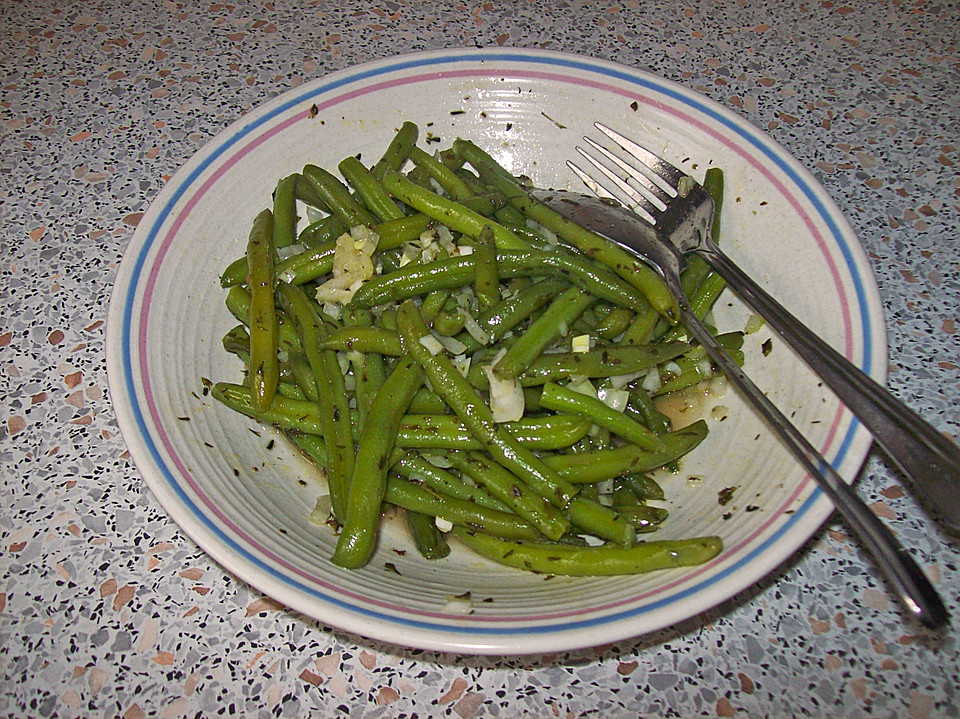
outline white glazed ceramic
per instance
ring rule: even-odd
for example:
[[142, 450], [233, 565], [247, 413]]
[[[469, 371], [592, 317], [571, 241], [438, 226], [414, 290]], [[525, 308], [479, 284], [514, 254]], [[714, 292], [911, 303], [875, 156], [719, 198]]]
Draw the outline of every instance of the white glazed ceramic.
[[[742, 119], [696, 93], [647, 73], [590, 58], [538, 51], [497, 49], [444, 51], [402, 56], [336, 72], [287, 92], [245, 116], [212, 140], [171, 179], [143, 217], [123, 260], [112, 297], [108, 325], [108, 364], [111, 393], [125, 440], [149, 487], [180, 527], [225, 568], [264, 593], [326, 625], [401, 645], [463, 653], [509, 654], [567, 650], [635, 636], [688, 619], [747, 588], [797, 551], [832, 510], [813, 483], [732, 393], [714, 402], [729, 408], [725, 422], [710, 418], [712, 434], [685, 462], [679, 475], [662, 477], [672, 513], [659, 535], [720, 534], [726, 547], [719, 557], [701, 567], [620, 578], [550, 579], [488, 564], [457, 545], [447, 559], [430, 563], [417, 557], [401, 528], [388, 523], [377, 554], [363, 571], [345, 571], [328, 561], [336, 540], [330, 528], [311, 525], [307, 515], [324, 486], [301, 458], [271, 432], [217, 405], [204, 391], [203, 379], [238, 381], [239, 366], [221, 350], [220, 338], [234, 323], [225, 309], [217, 274], [242, 252], [252, 218], [267, 205], [276, 180], [310, 162], [332, 168], [348, 153], [375, 161], [403, 120], [412, 120], [442, 148], [459, 135], [479, 142], [511, 170], [529, 174], [538, 185], [579, 189], [563, 164], [596, 119], [640, 140], [698, 177], [711, 163], [725, 169], [724, 243], [733, 259], [863, 370], [883, 382], [886, 354], [882, 313], [869, 265], [851, 229], [822, 188], [786, 152]], [[870, 438], [776, 337], [767, 356], [759, 348], [770, 335], [763, 330], [746, 338], [746, 370], [849, 480], [856, 476]], [[750, 312], [725, 295], [715, 315], [721, 329], [742, 329]], [[470, 591], [472, 612], [447, 599]], [[720, 489], [736, 487], [727, 505], [717, 502]]]

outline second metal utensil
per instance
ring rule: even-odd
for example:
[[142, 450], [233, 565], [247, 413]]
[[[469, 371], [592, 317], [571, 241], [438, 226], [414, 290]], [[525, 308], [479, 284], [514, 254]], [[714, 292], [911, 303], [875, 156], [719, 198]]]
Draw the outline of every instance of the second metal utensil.
[[536, 192], [538, 199], [570, 219], [621, 244], [629, 252], [639, 255], [661, 273], [680, 305], [682, 322], [734, 385], [768, 423], [803, 466], [808, 470], [870, 551], [910, 615], [926, 627], [933, 629], [946, 625], [949, 615], [940, 597], [921, 569], [884, 524], [872, 513], [852, 487], [845, 482], [810, 443], [725, 352], [714, 337], [691, 311], [679, 280], [681, 255], [675, 247], [658, 236], [654, 228], [624, 208], [611, 205], [601, 199], [570, 192]]

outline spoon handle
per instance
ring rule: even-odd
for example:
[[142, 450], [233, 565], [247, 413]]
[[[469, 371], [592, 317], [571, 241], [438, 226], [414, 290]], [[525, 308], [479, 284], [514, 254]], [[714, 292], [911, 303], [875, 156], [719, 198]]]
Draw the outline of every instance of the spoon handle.
[[886, 526], [870, 510], [861, 499], [799, 431], [757, 387], [728, 355], [683, 302], [681, 308], [681, 317], [687, 329], [719, 366], [730, 382], [738, 389], [775, 431], [787, 447], [817, 482], [870, 552], [903, 604], [912, 616], [927, 628], [935, 629], [944, 625], [950, 617], [940, 597], [923, 572]]
[[865, 426], [888, 455], [914, 483], [920, 494], [939, 514], [944, 523], [955, 531], [960, 531], [960, 449], [923, 419], [815, 334], [767, 293], [712, 243], [694, 250], [716, 270], [736, 293], [762, 316], [799, 355]]

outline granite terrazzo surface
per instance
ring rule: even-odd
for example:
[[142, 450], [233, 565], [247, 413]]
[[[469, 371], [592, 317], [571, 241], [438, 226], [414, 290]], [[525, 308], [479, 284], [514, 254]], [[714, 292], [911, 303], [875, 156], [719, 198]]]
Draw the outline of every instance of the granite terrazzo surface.
[[[960, 112], [960, 8], [953, 2], [657, 2], [281, 2], [246, 4], [150, 2], [46, 2], [0, 4], [0, 539], [0, 716], [456, 716], [460, 717], [809, 716], [951, 717], [960, 714], [960, 651], [955, 628], [933, 638], [904, 623], [869, 560], [839, 521], [829, 522], [794, 560], [742, 595], [678, 627], [593, 650], [524, 658], [476, 658], [407, 650], [331, 630], [285, 609], [225, 573], [178, 530], [143, 484], [125, 449], [106, 390], [104, 327], [111, 284], [133, 228], [164, 182], [204, 141], [265, 99], [330, 70], [408, 50], [481, 45], [541, 47], [585, 53], [656, 71], [737, 110], [810, 167], [854, 224], [871, 259], [887, 314], [893, 391], [951, 436], [960, 436], [960, 156], [957, 123]], [[859, 490], [918, 557], [955, 611], [960, 610], [959, 545], [930, 522], [883, 457], [874, 451], [860, 476]]]

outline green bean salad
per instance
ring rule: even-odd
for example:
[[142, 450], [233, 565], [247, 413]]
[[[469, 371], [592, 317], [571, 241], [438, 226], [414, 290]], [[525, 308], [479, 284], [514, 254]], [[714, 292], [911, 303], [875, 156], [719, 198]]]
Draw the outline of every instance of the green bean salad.
[[[703, 419], [678, 429], [657, 407], [657, 398], [710, 379], [717, 370], [677, 323], [677, 302], [654, 271], [612, 242], [564, 218], [533, 197], [529, 181], [511, 174], [475, 143], [459, 138], [447, 149], [430, 153], [418, 146], [418, 126], [405, 122], [372, 167], [351, 155], [338, 164], [338, 174], [311, 164], [277, 182], [271, 202], [253, 221], [245, 253], [221, 274], [228, 309], [240, 323], [222, 338], [225, 350], [243, 359], [243, 382], [214, 384], [211, 394], [224, 405], [283, 431], [323, 471], [328, 489], [310, 518], [339, 532], [332, 562], [349, 569], [366, 565], [375, 550], [387, 505], [402, 513], [418, 551], [428, 560], [447, 556], [451, 537], [483, 556], [516, 568], [553, 575], [627, 574], [703, 563], [722, 551], [715, 535], [667, 541], [653, 538], [669, 514], [658, 502], [665, 494], [649, 472], [676, 463], [707, 437]], [[706, 316], [724, 283], [696, 258], [683, 269], [683, 283], [696, 314]], [[719, 206], [722, 199], [722, 173], [711, 168], [703, 181]], [[742, 363], [741, 332], [718, 335], [733, 358]]]

